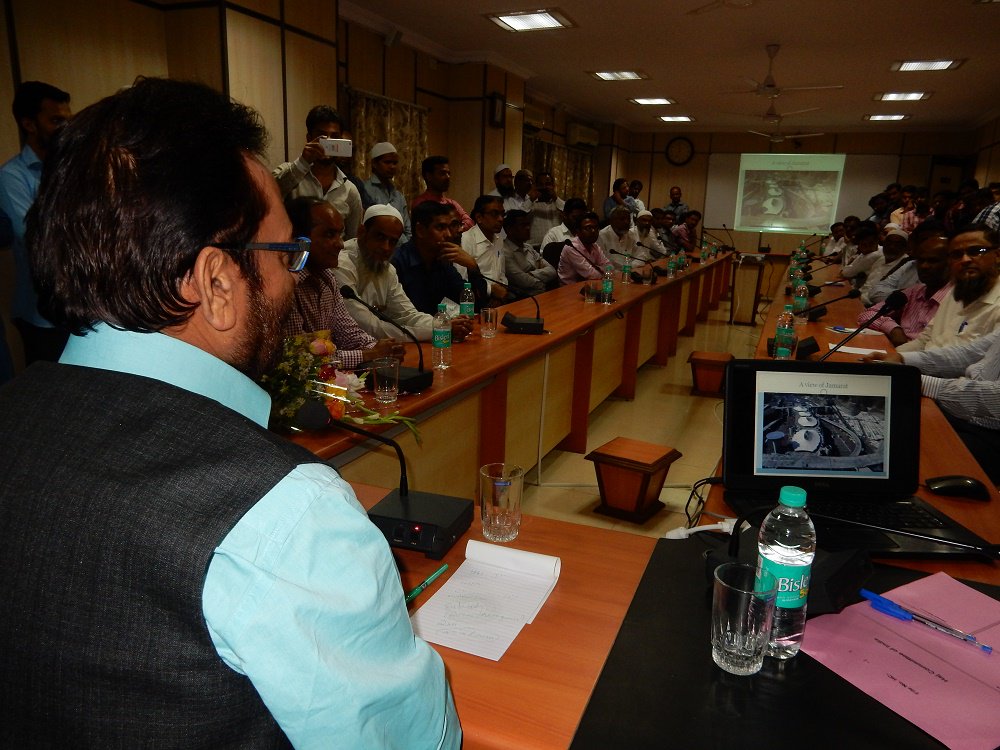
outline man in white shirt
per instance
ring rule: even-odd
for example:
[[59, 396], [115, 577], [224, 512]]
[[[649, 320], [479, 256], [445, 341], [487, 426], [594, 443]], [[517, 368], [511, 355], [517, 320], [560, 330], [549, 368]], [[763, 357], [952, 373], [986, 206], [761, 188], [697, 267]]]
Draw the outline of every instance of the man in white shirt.
[[543, 241], [546, 234], [550, 230], [560, 225], [565, 204], [556, 194], [553, 176], [548, 172], [537, 172], [535, 181], [537, 193], [537, 197], [531, 210], [531, 229], [530, 242], [538, 249], [542, 249], [544, 245]]
[[[483, 195], [476, 199], [471, 216], [476, 225], [462, 234], [462, 249], [474, 259], [486, 282], [489, 304], [497, 304], [508, 296], [507, 290], [499, 284], [491, 283], [491, 279], [507, 284], [503, 254], [503, 239], [500, 235], [505, 213], [501, 199], [495, 196]], [[467, 279], [467, 270], [456, 263], [456, 268], [463, 277]]]
[[[406, 328], [420, 341], [427, 341], [432, 339], [433, 316], [416, 310], [400, 283], [395, 269], [389, 261], [401, 237], [403, 225], [399, 211], [394, 206], [375, 204], [367, 210], [357, 238], [346, 242], [340, 256], [338, 266], [333, 271], [341, 287], [350, 286], [364, 302]], [[345, 299], [345, 304], [350, 314], [366, 332], [378, 339], [389, 338], [400, 339], [403, 335], [397, 327], [380, 319], [366, 307], [355, 300]], [[452, 334], [455, 341], [464, 340], [472, 330], [472, 320], [464, 316], [456, 316], [452, 321]]]
[[514, 191], [512, 195], [505, 197], [503, 203], [505, 211], [516, 210], [524, 211], [529, 213], [533, 210], [534, 202], [530, 195], [534, 185], [533, 175], [530, 170], [521, 169], [515, 174], [513, 183], [514, 187]]
[[502, 198], [506, 198], [513, 195], [514, 189], [513, 181], [514, 179], [513, 172], [510, 166], [506, 164], [500, 164], [495, 167], [493, 179], [495, 184], [495, 188], [487, 194]]
[[609, 224], [598, 233], [598, 241], [616, 270], [620, 270], [623, 265], [628, 264], [634, 267], [642, 265], [641, 261], [633, 260], [625, 256], [637, 256], [637, 248], [638, 239], [635, 229], [630, 228], [631, 218], [631, 213], [627, 207], [619, 206], [612, 210], [610, 215]]
[[282, 163], [272, 172], [278, 183], [283, 200], [291, 197], [310, 196], [324, 199], [334, 206], [345, 221], [344, 238], [349, 239], [355, 237], [363, 214], [361, 195], [358, 190], [337, 165], [334, 156], [328, 156], [320, 139], [340, 139], [345, 124], [337, 111], [326, 105], [318, 105], [311, 109], [306, 118], [306, 143], [301, 154], [295, 161]]
[[830, 226], [830, 235], [822, 250], [821, 255], [825, 257], [828, 256], [838, 255], [843, 252], [846, 244], [846, 239], [844, 226], [843, 222], [836, 222]]
[[887, 232], [881, 249], [875, 254], [876, 260], [868, 270], [864, 283], [860, 287], [862, 303], [868, 306], [874, 303], [869, 294], [884, 277], [891, 270], [895, 267], [906, 254], [908, 238], [908, 234], [900, 229], [893, 229]]
[[542, 240], [540, 249], [544, 250], [550, 243], [558, 243], [563, 244], [567, 240], [571, 240], [575, 235], [579, 222], [588, 209], [586, 202], [580, 198], [570, 198], [565, 203], [562, 210], [563, 214], [563, 222], [546, 232]]
[[537, 294], [555, 286], [557, 282], [557, 272], [528, 241], [531, 229], [531, 216], [525, 212], [516, 209], [507, 213], [504, 220], [505, 239], [503, 251], [508, 282], [515, 292], [523, 296]]

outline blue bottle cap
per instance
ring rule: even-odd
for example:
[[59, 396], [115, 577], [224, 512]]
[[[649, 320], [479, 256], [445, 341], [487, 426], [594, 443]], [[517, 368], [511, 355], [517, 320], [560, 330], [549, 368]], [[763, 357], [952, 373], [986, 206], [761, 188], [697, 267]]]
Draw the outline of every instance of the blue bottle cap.
[[780, 503], [789, 507], [800, 508], [806, 506], [806, 490], [795, 486], [784, 486], [780, 488], [779, 499]]

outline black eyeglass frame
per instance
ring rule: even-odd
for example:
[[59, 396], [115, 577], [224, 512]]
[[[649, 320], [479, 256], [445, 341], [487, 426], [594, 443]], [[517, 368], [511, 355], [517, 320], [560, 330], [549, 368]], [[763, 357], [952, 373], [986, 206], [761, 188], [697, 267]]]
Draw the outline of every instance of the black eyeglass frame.
[[291, 272], [300, 272], [305, 266], [310, 253], [311, 240], [306, 237], [299, 237], [291, 242], [273, 242], [259, 243], [253, 242], [242, 245], [228, 244], [213, 245], [224, 249], [237, 250], [266, 251], [287, 253], [288, 259], [287, 269]]

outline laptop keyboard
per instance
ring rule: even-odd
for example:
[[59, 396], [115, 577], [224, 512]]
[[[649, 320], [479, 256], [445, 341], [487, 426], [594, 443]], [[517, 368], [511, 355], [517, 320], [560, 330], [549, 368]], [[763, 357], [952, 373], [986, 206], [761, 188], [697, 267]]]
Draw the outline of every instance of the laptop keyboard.
[[845, 521], [865, 524], [890, 529], [910, 530], [923, 529], [937, 529], [946, 528], [947, 524], [924, 508], [905, 501], [860, 503], [856, 501], [843, 501], [824, 498], [808, 501], [807, 510], [818, 516]]

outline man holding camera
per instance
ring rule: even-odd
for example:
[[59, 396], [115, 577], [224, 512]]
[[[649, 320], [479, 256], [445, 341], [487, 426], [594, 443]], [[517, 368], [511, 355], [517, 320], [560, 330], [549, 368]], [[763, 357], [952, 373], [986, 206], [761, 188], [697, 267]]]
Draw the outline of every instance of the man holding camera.
[[317, 105], [311, 109], [306, 118], [307, 136], [302, 153], [296, 161], [283, 163], [272, 172], [278, 183], [283, 200], [305, 196], [321, 198], [330, 203], [345, 220], [344, 240], [356, 237], [363, 213], [362, 199], [358, 190], [336, 163], [336, 157], [348, 155], [341, 152], [343, 144], [333, 142], [341, 139], [344, 128], [343, 120], [337, 111], [328, 105]]

